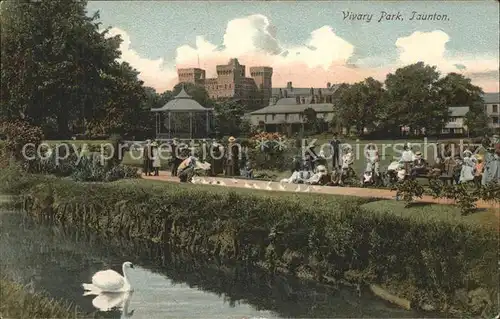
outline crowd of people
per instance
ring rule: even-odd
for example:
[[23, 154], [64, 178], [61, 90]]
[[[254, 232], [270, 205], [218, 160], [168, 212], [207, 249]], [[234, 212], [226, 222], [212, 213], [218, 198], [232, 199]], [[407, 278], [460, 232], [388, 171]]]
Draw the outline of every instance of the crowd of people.
[[[391, 183], [421, 176], [428, 177], [445, 177], [455, 183], [473, 182], [478, 186], [487, 184], [491, 181], [500, 181], [500, 146], [497, 135], [492, 140], [488, 139], [483, 140], [483, 145], [486, 149], [485, 155], [474, 154], [474, 150], [468, 148], [461, 154], [454, 155], [450, 149], [445, 147], [443, 152], [438, 152], [432, 164], [427, 161], [419, 151], [414, 152], [410, 144], [405, 145], [399, 160], [391, 162], [384, 174], [380, 169], [380, 157], [376, 145], [367, 145], [365, 153], [366, 167], [362, 175], [360, 182], [365, 185]], [[176, 176], [183, 182], [189, 181], [198, 169], [204, 170], [211, 176], [223, 175], [228, 176], [241, 176], [248, 179], [254, 178], [254, 166], [234, 137], [230, 137], [225, 146], [215, 139], [210, 142], [205, 141], [202, 145], [202, 153], [211, 155], [207, 157], [208, 162], [189, 153], [190, 149], [179, 150], [180, 144], [175, 138], [170, 144], [172, 155], [170, 162], [172, 176]], [[350, 178], [358, 178], [353, 168], [355, 158], [351, 146], [340, 141], [338, 134], [334, 134], [330, 143], [331, 161], [328, 161], [323, 151], [316, 153], [313, 146], [305, 150], [305, 156], [296, 156], [291, 161], [291, 176], [280, 181], [284, 183], [301, 183], [327, 185], [333, 186], [346, 184]], [[144, 174], [158, 176], [161, 165], [159, 148], [158, 143], [148, 140], [144, 152]]]

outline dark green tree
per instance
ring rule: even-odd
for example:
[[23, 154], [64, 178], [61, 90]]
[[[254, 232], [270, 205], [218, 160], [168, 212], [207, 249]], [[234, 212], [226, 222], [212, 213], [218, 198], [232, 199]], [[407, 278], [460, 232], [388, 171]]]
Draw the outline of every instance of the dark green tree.
[[479, 102], [474, 104], [470, 106], [469, 111], [465, 114], [464, 124], [467, 128], [470, 135], [475, 136], [482, 136], [492, 133], [489, 124], [489, 118], [485, 111], [484, 104]]
[[438, 81], [439, 93], [441, 97], [449, 107], [456, 106], [471, 106], [475, 104], [483, 102], [482, 97], [483, 92], [481, 88], [472, 84], [471, 79], [467, 78], [460, 74], [454, 73], [450, 73]]
[[205, 107], [210, 108], [214, 106], [214, 101], [209, 97], [208, 93], [204, 87], [200, 85], [198, 85], [191, 83], [179, 83], [174, 86], [172, 93], [172, 98], [176, 96], [180, 92], [183, 87], [188, 95], [189, 95], [200, 104]]
[[412, 129], [418, 129], [425, 128], [427, 132], [435, 132], [440, 130], [449, 120], [449, 110], [445, 100], [440, 95], [441, 89], [439, 83], [439, 79], [440, 75], [435, 66], [431, 66], [425, 65], [422, 61], [417, 63], [397, 69], [394, 73], [388, 74], [385, 82], [387, 93], [387, 98], [383, 112], [383, 117], [387, 119], [386, 126], [388, 130], [394, 134], [398, 134], [401, 126], [408, 126]]
[[222, 136], [229, 136], [227, 135], [237, 136], [241, 134], [245, 126], [243, 118], [244, 112], [244, 106], [238, 103], [231, 101], [223, 101], [215, 104], [214, 112], [215, 124], [215, 130]]
[[364, 128], [374, 128], [377, 121], [381, 113], [382, 102], [384, 97], [384, 91], [382, 83], [370, 77], [361, 82], [356, 83], [352, 85], [343, 85], [338, 89], [334, 95], [334, 101], [338, 108], [338, 115], [339, 119], [344, 126], [350, 127], [354, 126], [358, 136], [364, 135]]
[[[99, 31], [98, 13], [88, 16], [86, 10], [86, 1], [71, 1], [16, 1], [2, 2], [1, 27], [1, 99], [0, 120], [7, 121], [15, 119], [23, 119], [33, 125], [41, 126], [48, 137], [68, 138], [71, 134], [94, 130], [107, 134], [133, 129], [137, 124], [126, 121], [137, 121], [138, 117], [129, 115], [135, 113], [145, 98], [141, 83], [137, 78], [137, 72], [128, 65], [117, 61], [121, 54], [119, 48], [121, 41], [120, 36], [110, 37], [107, 30]], [[105, 125], [105, 119], [114, 120], [109, 125]]]

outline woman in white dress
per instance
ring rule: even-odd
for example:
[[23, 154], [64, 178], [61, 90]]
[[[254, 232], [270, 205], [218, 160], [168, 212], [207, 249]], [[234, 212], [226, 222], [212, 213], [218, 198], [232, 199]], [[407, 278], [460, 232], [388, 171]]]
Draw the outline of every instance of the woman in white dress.
[[161, 162], [160, 157], [159, 147], [157, 142], [153, 142], [151, 146], [152, 146], [153, 162], [152, 167], [153, 165], [154, 175], [155, 176], [159, 176], [159, 170], [161, 166]]
[[463, 183], [474, 180], [474, 170], [476, 165], [475, 160], [472, 159], [472, 152], [471, 152], [467, 150], [463, 152], [463, 163], [460, 175], [459, 183]]

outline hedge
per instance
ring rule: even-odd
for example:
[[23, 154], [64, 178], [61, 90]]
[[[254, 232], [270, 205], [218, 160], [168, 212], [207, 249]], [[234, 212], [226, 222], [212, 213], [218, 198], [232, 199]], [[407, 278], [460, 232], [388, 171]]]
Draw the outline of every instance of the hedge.
[[307, 275], [318, 281], [345, 280], [354, 283], [376, 283], [397, 289], [397, 294], [411, 301], [414, 306], [430, 305], [444, 312], [486, 317], [498, 311], [495, 301], [498, 295], [498, 277], [491, 277], [497, 272], [499, 232], [490, 227], [453, 220], [429, 220], [398, 215], [393, 212], [373, 212], [360, 207], [369, 200], [356, 198], [325, 195], [236, 190], [221, 187], [172, 183], [151, 183], [140, 179], [110, 183], [80, 183], [68, 180], [35, 176], [18, 176], [17, 180], [10, 179], [10, 185], [0, 190], [25, 195], [24, 204], [33, 217], [48, 219], [58, 224], [75, 226], [112, 236], [123, 236], [162, 242], [193, 253], [219, 258], [226, 263], [243, 262], [260, 265], [272, 271], [284, 271], [297, 275]]

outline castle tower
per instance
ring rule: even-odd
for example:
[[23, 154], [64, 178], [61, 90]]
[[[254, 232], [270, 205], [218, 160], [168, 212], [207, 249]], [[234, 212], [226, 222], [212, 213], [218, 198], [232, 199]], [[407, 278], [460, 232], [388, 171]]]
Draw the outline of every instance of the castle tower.
[[198, 68], [181, 68], [177, 70], [178, 76], [178, 82], [181, 83], [191, 83], [201, 85], [203, 85], [205, 80], [205, 70]]
[[258, 89], [261, 93], [262, 97], [262, 101], [269, 101], [272, 96], [272, 78], [273, 70], [271, 67], [260, 66], [256, 67], [250, 67], [250, 73], [256, 84]]
[[227, 65], [216, 65], [217, 77], [217, 81], [219, 86], [218, 93], [218, 97], [240, 97], [244, 96], [244, 88], [242, 82], [245, 77], [245, 65], [240, 65], [238, 59], [234, 58], [229, 61]]

